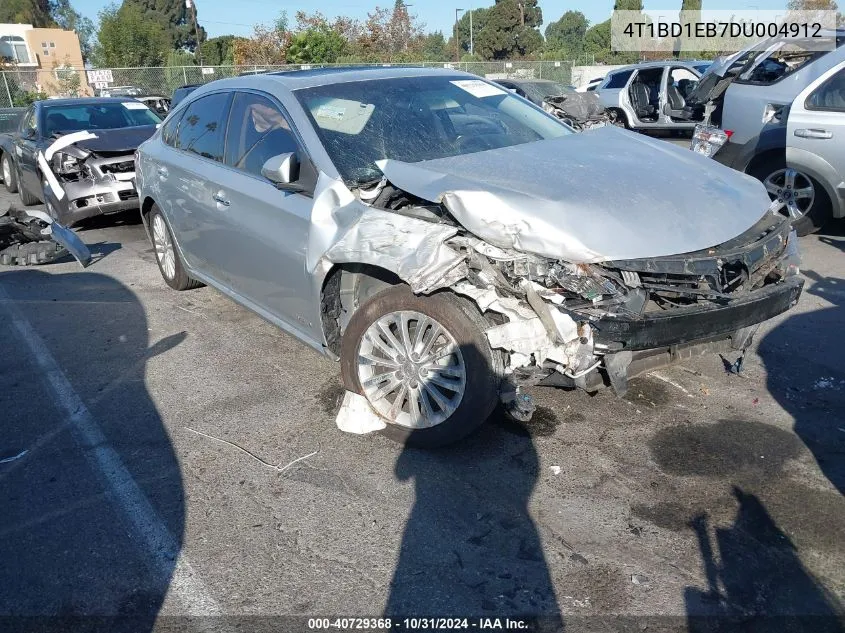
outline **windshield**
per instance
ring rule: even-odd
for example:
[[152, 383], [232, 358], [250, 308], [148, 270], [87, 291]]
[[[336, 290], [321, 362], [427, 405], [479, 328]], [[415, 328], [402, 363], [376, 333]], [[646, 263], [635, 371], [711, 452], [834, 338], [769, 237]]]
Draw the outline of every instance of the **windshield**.
[[386, 79], [332, 84], [299, 90], [294, 93], [308, 114], [330, 157], [346, 182], [361, 183], [379, 179], [382, 175], [375, 162], [386, 159], [414, 162], [456, 156], [563, 136], [572, 133], [565, 125], [502, 88], [482, 80], [460, 76], [452, 77], [429, 76]]
[[65, 105], [46, 105], [42, 107], [43, 127], [46, 137], [58, 133], [63, 133], [86, 130], [124, 128], [129, 127], [155, 125], [162, 120], [144, 104], [134, 100], [120, 102], [111, 102]]

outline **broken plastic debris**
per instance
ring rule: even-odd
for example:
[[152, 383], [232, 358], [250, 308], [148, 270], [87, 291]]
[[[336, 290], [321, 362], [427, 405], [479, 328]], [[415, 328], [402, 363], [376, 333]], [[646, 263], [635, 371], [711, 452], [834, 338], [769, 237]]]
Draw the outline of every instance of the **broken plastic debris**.
[[636, 585], [644, 585], [648, 584], [650, 579], [643, 575], [637, 574], [631, 575], [631, 582]]
[[349, 433], [361, 435], [384, 429], [387, 424], [374, 412], [365, 397], [346, 390], [336, 421], [337, 427], [342, 431]]
[[561, 471], [561, 467], [559, 466], [550, 466], [550, 469], [553, 475], [559, 475]]
[[536, 406], [532, 397], [528, 394], [517, 392], [510, 396], [506, 396], [501, 399], [506, 406], [506, 411], [507, 415], [516, 421], [526, 423], [530, 421], [536, 409]]

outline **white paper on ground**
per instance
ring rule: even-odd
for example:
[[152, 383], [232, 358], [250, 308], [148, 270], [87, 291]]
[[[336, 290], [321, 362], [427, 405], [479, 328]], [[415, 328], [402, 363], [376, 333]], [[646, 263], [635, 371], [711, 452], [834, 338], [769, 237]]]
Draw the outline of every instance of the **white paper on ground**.
[[336, 421], [337, 427], [342, 431], [349, 433], [361, 435], [384, 429], [387, 425], [371, 408], [368, 401], [362, 396], [346, 390]]

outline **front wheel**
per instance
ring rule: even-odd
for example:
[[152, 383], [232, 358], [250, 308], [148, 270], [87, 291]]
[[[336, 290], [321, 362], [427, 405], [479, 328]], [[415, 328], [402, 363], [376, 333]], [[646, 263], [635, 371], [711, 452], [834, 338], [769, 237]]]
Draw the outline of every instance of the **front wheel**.
[[10, 193], [16, 193], [18, 189], [17, 179], [10, 157], [4, 153], [0, 159], [0, 170], [2, 170], [2, 174], [6, 190]]
[[799, 236], [806, 236], [819, 230], [831, 217], [831, 204], [822, 186], [811, 177], [787, 166], [784, 158], [780, 158], [767, 161], [750, 169], [748, 173], [761, 181], [766, 189], [773, 203], [777, 202], [777, 211], [788, 217]]
[[430, 296], [417, 296], [405, 285], [386, 289], [373, 296], [355, 312], [344, 335], [341, 353], [342, 374], [346, 389], [365, 396], [372, 408], [388, 426], [381, 432], [399, 443], [428, 447], [446, 446], [468, 435], [487, 419], [496, 406], [502, 369], [501, 355], [490, 348], [484, 333], [489, 324], [471, 302], [448, 292], [440, 292]]

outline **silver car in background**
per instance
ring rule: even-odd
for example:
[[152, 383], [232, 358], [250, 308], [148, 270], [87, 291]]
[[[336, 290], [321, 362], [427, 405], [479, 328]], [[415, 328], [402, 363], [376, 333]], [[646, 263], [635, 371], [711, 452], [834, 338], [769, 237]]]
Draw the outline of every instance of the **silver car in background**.
[[615, 112], [617, 119], [625, 123], [627, 128], [642, 131], [691, 131], [696, 124], [684, 117], [687, 97], [695, 90], [701, 76], [709, 66], [711, 62], [675, 60], [673, 61], [645, 62], [612, 70], [595, 89], [604, 107]]
[[794, 306], [802, 290], [795, 240], [785, 219], [772, 213], [761, 183], [691, 152], [611, 126], [578, 134], [541, 109], [503, 88], [468, 74], [442, 69], [400, 68], [343, 69], [339, 68], [240, 77], [213, 82], [192, 92], [137, 154], [137, 173], [143, 216], [164, 281], [177, 291], [208, 284], [340, 363], [346, 393], [336, 421], [341, 429], [358, 433], [380, 430], [396, 440], [430, 446], [456, 441], [480, 426], [500, 401], [514, 418], [528, 420], [534, 407], [522, 387], [541, 384], [594, 391], [607, 385], [624, 395], [628, 378], [705, 350], [745, 350], [758, 324]]
[[817, 50], [817, 41], [774, 39], [759, 43], [712, 66], [690, 100], [690, 116], [703, 122], [693, 137], [692, 150], [714, 157], [716, 161], [749, 174], [763, 182], [772, 200], [781, 212], [790, 218], [800, 236], [820, 229], [829, 219], [845, 217], [845, 73], [845, 29], [826, 35], [835, 41], [834, 51]]

